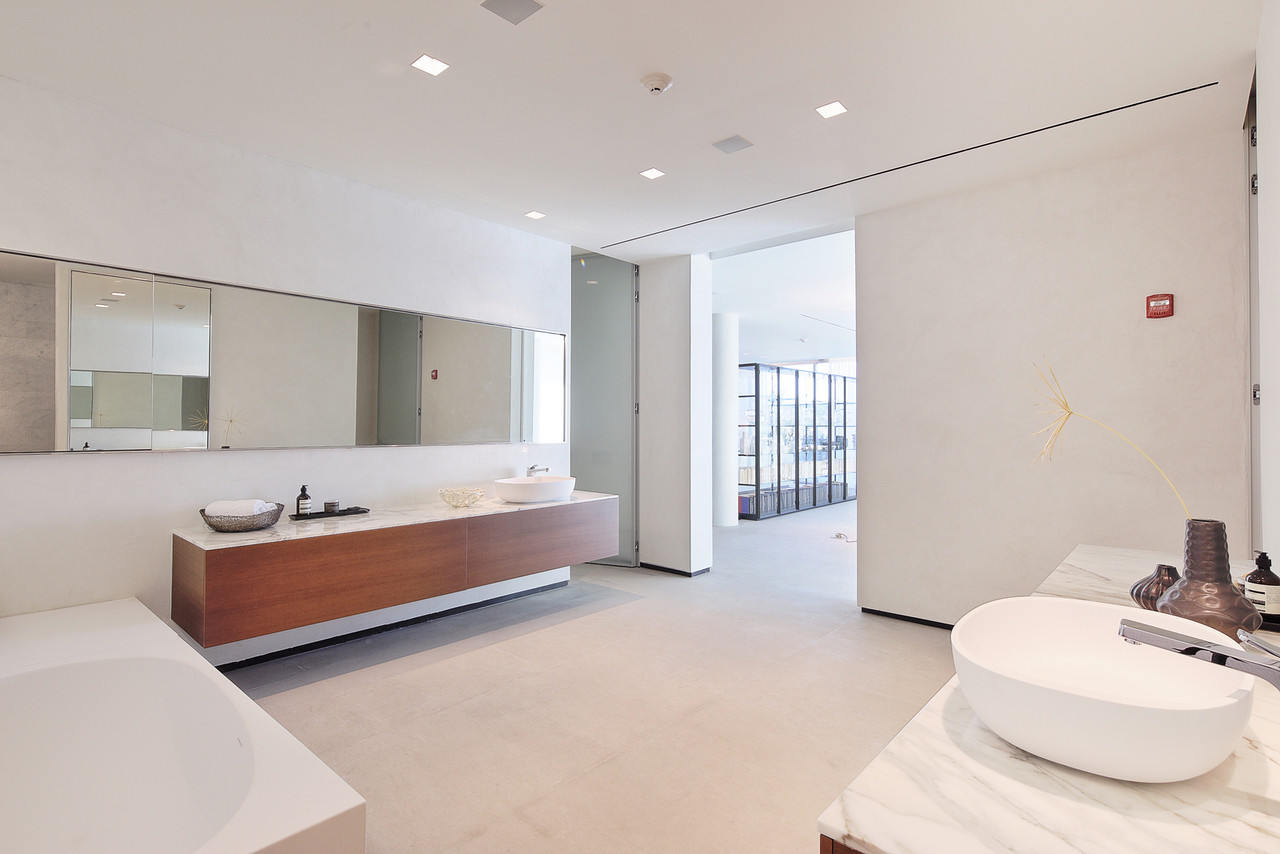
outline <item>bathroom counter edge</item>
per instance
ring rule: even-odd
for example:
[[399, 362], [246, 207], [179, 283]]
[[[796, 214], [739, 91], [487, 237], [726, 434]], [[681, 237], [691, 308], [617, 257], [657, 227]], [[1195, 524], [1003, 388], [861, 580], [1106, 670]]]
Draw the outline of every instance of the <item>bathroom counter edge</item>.
[[[1001, 740], [977, 720], [952, 677], [818, 818], [819, 834], [862, 854], [911, 854], [1002, 851], [1083, 852], [1090, 854], [1135, 854], [1176, 851], [1217, 852], [1280, 851], [1280, 776], [1272, 772], [1280, 763], [1280, 693], [1261, 683], [1257, 686], [1250, 726], [1232, 758], [1202, 777], [1174, 784], [1135, 784], [1099, 777], [1034, 757]], [[1130, 605], [1128, 586], [1159, 563], [1182, 564], [1175, 554], [1080, 544], [1032, 594]], [[1249, 561], [1232, 561], [1232, 574], [1240, 577], [1253, 567]]]

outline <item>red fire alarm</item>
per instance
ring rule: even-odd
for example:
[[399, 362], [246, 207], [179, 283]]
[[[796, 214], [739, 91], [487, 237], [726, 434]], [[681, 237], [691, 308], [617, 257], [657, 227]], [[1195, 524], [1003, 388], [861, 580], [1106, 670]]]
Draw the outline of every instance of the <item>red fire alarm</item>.
[[1174, 295], [1170, 293], [1163, 294], [1154, 294], [1146, 297], [1146, 318], [1163, 318], [1173, 316], [1174, 312]]

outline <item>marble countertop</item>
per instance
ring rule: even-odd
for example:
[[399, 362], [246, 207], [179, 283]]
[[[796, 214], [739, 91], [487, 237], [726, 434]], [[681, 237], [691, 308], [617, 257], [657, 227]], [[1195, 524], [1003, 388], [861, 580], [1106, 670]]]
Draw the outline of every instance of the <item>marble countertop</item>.
[[205, 550], [209, 550], [392, 527], [513, 512], [578, 503], [615, 499], [615, 495], [575, 490], [568, 500], [518, 504], [506, 502], [490, 494], [475, 505], [467, 508], [454, 508], [439, 500], [418, 505], [394, 508], [376, 508], [365, 514], [301, 521], [290, 520], [287, 514], [282, 514], [280, 521], [270, 528], [244, 533], [226, 533], [214, 531], [204, 524], [173, 529], [173, 534]]
[[[1003, 741], [978, 721], [952, 678], [819, 817], [818, 832], [866, 854], [966, 854], [970, 852], [1027, 852], [1031, 854], [1131, 854], [1280, 852], [1280, 692], [1259, 680], [1249, 727], [1232, 757], [1211, 772], [1188, 781], [1166, 784], [1125, 783], [1079, 771], [1035, 757]], [[1127, 588], [1161, 562], [1181, 567], [1181, 556], [1144, 551], [1079, 545], [1034, 593], [1130, 605]], [[1233, 575], [1252, 569], [1248, 562], [1233, 562]]]

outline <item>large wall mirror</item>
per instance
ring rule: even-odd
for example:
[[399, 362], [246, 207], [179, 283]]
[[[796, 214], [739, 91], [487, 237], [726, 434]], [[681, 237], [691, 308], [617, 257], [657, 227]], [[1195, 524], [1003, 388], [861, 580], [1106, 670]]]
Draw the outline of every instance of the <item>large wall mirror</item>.
[[311, 447], [534, 442], [556, 443], [565, 441], [565, 335], [556, 334], [9, 253], [0, 253], [0, 452]]

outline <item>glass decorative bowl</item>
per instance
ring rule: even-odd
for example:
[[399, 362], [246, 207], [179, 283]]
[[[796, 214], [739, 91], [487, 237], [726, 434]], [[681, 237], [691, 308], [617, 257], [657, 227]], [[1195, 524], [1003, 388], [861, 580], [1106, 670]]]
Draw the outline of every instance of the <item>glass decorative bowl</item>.
[[443, 488], [439, 490], [440, 497], [449, 505], [456, 508], [465, 508], [473, 506], [485, 496], [485, 490], [480, 488], [471, 488], [460, 487], [456, 488]]

